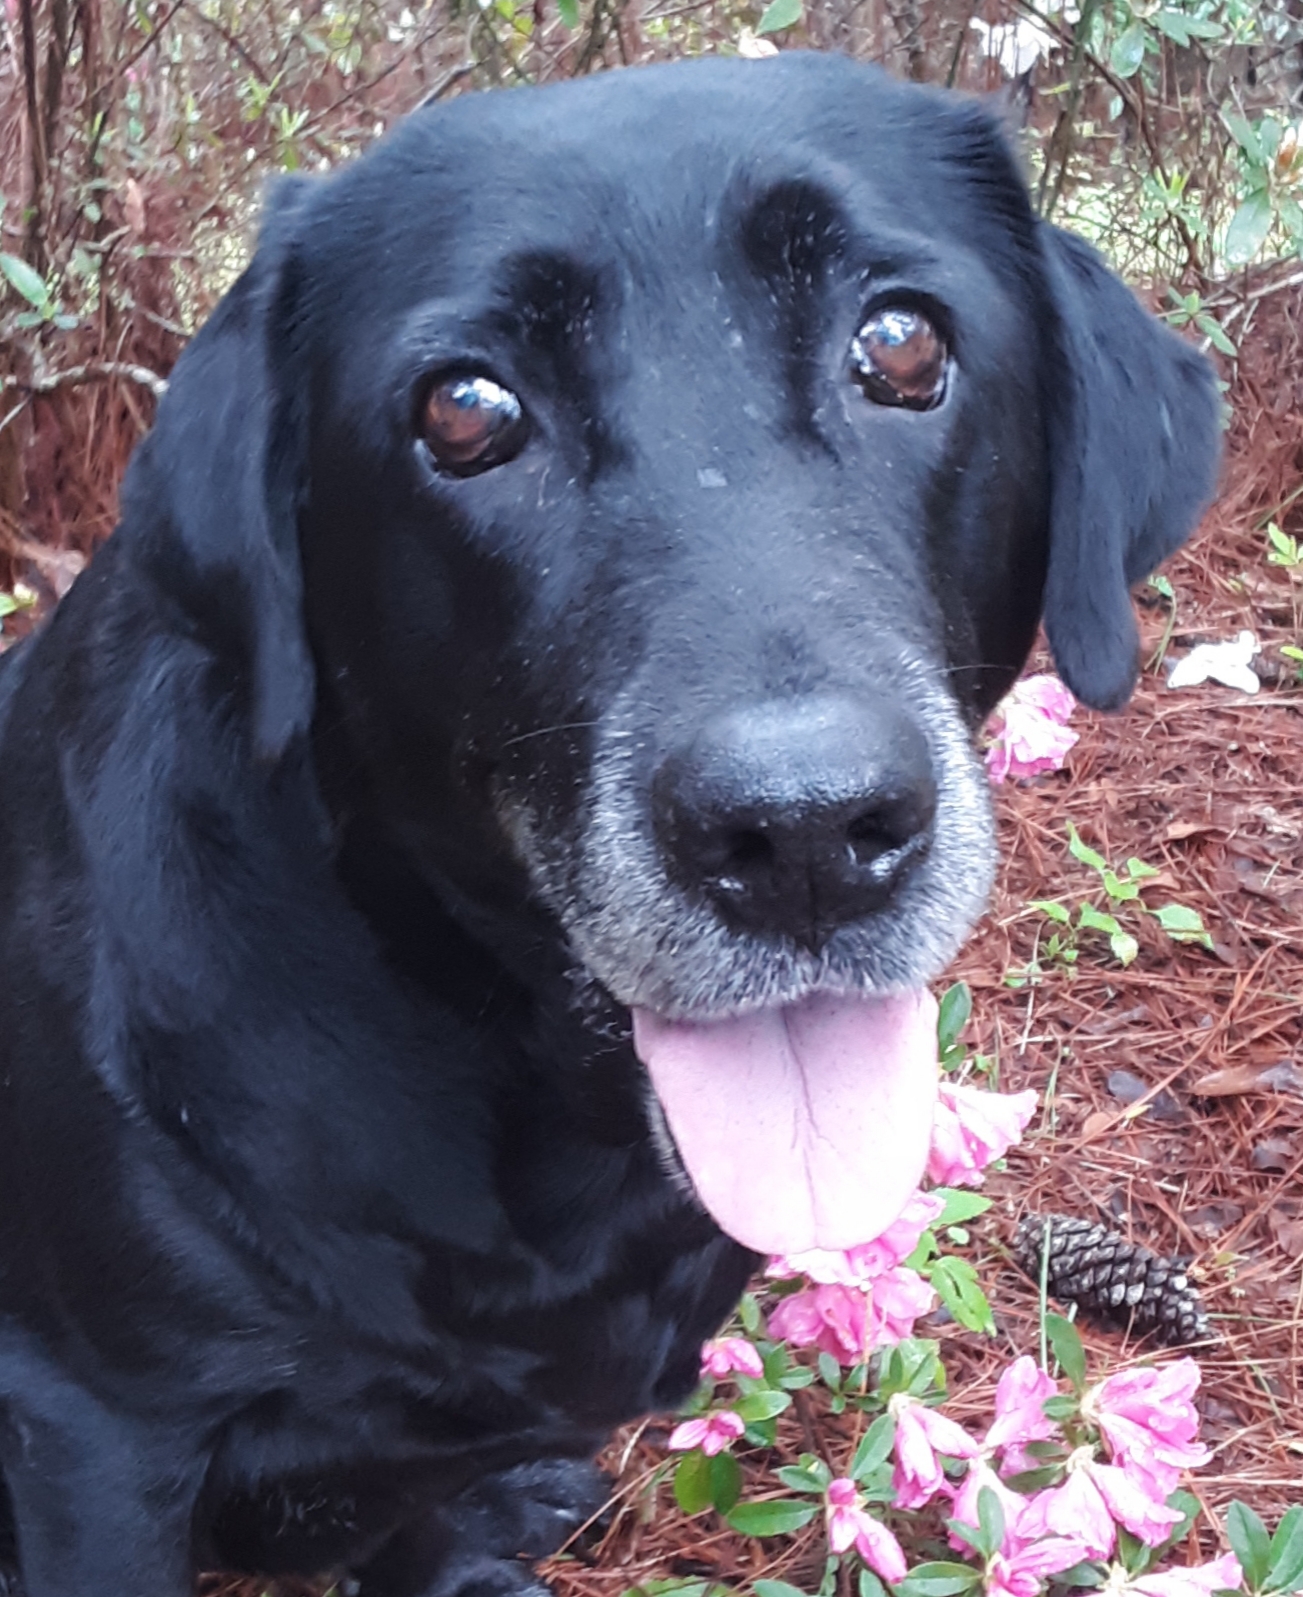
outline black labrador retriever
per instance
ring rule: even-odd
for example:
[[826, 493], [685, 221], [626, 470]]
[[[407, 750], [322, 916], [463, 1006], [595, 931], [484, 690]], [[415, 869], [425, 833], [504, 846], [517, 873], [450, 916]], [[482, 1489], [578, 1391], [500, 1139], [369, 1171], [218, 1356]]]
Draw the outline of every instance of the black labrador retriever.
[[679, 1402], [696, 1380], [699, 1343], [725, 1319], [760, 1251], [861, 1242], [889, 1222], [922, 1170], [936, 1072], [929, 983], [978, 914], [993, 870], [989, 801], [971, 735], [1022, 665], [1042, 610], [1062, 675], [1087, 704], [1122, 705], [1137, 670], [1129, 587], [1185, 536], [1213, 480], [1217, 403], [1205, 363], [1150, 319], [1085, 246], [1037, 221], [997, 123], [975, 103], [892, 82], [844, 59], [795, 54], [762, 63], [706, 60], [427, 108], [337, 177], [282, 189], [252, 264], [190, 347], [125, 483], [123, 523], [44, 629], [0, 668], [0, 1441], [8, 1579], [30, 1597], [184, 1597], [198, 1567], [347, 1572], [366, 1597], [496, 1597], [537, 1588], [529, 1566], [598, 1500], [589, 1458], [616, 1421]]

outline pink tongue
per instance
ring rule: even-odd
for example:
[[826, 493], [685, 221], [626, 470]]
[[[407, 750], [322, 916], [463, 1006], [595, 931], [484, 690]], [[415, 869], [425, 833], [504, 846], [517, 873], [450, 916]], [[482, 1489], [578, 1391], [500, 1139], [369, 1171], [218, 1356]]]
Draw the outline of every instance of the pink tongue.
[[678, 1149], [701, 1202], [730, 1236], [762, 1253], [847, 1248], [875, 1238], [896, 1219], [923, 1173], [930, 1139], [937, 1082], [935, 1002], [926, 990], [879, 998], [817, 997], [732, 1020], [706, 1023], [666, 1021], [649, 1010], [633, 1010], [635, 1050], [646, 1066]]

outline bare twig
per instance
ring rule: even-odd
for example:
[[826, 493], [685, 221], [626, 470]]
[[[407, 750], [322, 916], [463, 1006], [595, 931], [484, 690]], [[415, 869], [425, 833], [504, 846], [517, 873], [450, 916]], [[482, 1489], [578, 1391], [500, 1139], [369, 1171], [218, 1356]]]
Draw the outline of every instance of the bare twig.
[[63, 388], [113, 380], [127, 381], [149, 389], [156, 398], [161, 398], [168, 388], [167, 380], [145, 367], [131, 362], [105, 361], [84, 364], [26, 378], [11, 375], [0, 379], [0, 392], [19, 391], [29, 396], [47, 394]]

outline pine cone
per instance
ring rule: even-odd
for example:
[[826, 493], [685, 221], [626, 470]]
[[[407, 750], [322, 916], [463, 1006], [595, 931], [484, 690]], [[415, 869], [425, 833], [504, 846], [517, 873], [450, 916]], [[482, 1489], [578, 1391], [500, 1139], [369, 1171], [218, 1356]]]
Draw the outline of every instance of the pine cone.
[[1140, 1332], [1152, 1332], [1164, 1344], [1177, 1345], [1205, 1339], [1211, 1335], [1208, 1317], [1186, 1274], [1187, 1260], [1159, 1256], [1099, 1224], [1068, 1216], [1028, 1214], [1018, 1225], [1013, 1242], [1013, 1258], [1032, 1280], [1040, 1282], [1044, 1229], [1048, 1223], [1051, 1232], [1047, 1284], [1048, 1293], [1062, 1302], [1075, 1304], [1084, 1312]]

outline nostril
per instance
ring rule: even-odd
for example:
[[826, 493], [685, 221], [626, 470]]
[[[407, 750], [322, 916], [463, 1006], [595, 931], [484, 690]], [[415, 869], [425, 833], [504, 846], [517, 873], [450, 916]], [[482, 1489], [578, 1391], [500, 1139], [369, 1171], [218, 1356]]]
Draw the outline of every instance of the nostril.
[[933, 815], [933, 805], [912, 799], [876, 805], [851, 821], [847, 829], [851, 858], [860, 866], [872, 866], [889, 853], [911, 857], [927, 846]]
[[758, 830], [740, 830], [732, 834], [728, 856], [728, 863], [731, 868], [745, 872], [751, 868], [766, 866], [773, 863], [775, 851], [771, 840]]
[[751, 890], [758, 878], [775, 869], [776, 853], [773, 843], [763, 832], [753, 829], [739, 829], [725, 834], [721, 863], [714, 882], [717, 888], [730, 895], [741, 895]]

